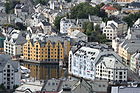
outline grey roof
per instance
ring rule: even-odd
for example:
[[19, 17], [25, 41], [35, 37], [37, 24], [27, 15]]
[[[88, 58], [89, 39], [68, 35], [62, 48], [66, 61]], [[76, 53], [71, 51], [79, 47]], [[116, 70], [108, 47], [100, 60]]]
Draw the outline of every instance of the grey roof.
[[39, 33], [44, 33], [43, 29], [40, 27], [30, 27], [32, 31], [32, 34]]
[[140, 8], [140, 2], [131, 2], [128, 6]]
[[3, 71], [3, 69], [7, 63], [10, 63], [15, 70], [16, 72], [19, 66], [19, 63], [16, 61], [12, 61], [9, 55], [6, 55], [0, 54], [0, 71]]
[[140, 50], [140, 40], [135, 40], [131, 39], [133, 40], [127, 40], [127, 39], [123, 41], [120, 45], [122, 47], [126, 50], [127, 50], [127, 52], [131, 54], [135, 53], [135, 52]]
[[109, 24], [113, 29], [117, 29], [117, 27], [112, 23], [110, 24]]
[[22, 45], [27, 42], [26, 37], [25, 39], [26, 34], [24, 32], [20, 32], [18, 35], [18, 37], [16, 38], [7, 37], [8, 42], [9, 41], [12, 40], [14, 44], [15, 43], [17, 45]]
[[[92, 91], [90, 90], [97, 92], [107, 92], [107, 89], [108, 85], [107, 81], [93, 81], [95, 82], [91, 81], [87, 81], [83, 79], [79, 80], [81, 79], [76, 79], [72, 80], [68, 79], [63, 80], [65, 79], [61, 80], [63, 79], [52, 79], [47, 81], [42, 89], [42, 91], [45, 90], [43, 91], [57, 92], [62, 91], [62, 93], [67, 93], [68, 91], [66, 90], [69, 90], [70, 93], [89, 93]], [[54, 83], [53, 85], [51, 84]]]
[[102, 20], [102, 18], [97, 16], [92, 15], [90, 16], [89, 17], [90, 21], [93, 22], [101, 22]]
[[50, 26], [50, 23], [46, 21], [42, 21], [43, 25], [46, 26]]
[[113, 19], [116, 23], [121, 24], [127, 24], [125, 22], [120, 19], [116, 18], [117, 19]]
[[56, 36], [51, 36], [45, 35], [43, 36], [39, 35], [37, 36], [36, 36], [30, 39], [30, 40], [33, 46], [34, 44], [34, 43], [38, 41], [39, 42], [41, 46], [45, 46], [46, 44], [46, 42], [51, 41], [52, 45], [59, 41], [63, 44], [65, 40], [66, 41], [70, 41], [70, 38], [66, 37]]

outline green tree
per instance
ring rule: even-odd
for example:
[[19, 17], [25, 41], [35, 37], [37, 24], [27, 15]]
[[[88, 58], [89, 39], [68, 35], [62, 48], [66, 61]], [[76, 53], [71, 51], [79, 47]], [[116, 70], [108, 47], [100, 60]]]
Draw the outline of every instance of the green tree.
[[49, 0], [35, 0], [34, 3], [36, 4], [41, 3], [39, 4], [46, 5], [47, 4]]
[[57, 16], [55, 19], [54, 24], [56, 29], [60, 29], [60, 23], [61, 19], [65, 16]]
[[131, 14], [123, 18], [123, 22], [124, 20], [128, 25], [130, 28], [139, 17], [140, 19], [140, 11], [139, 13]]
[[74, 19], [79, 18], [79, 19], [82, 18], [88, 18], [88, 15], [95, 15], [103, 18], [106, 17], [107, 17], [107, 13], [104, 13], [106, 12], [99, 9], [105, 4], [102, 3], [98, 5], [95, 6], [97, 7], [92, 7], [89, 3], [85, 2], [87, 3], [81, 3], [77, 5], [72, 8], [70, 14], [70, 18]]
[[75, 6], [71, 9], [71, 13], [70, 18], [74, 19], [79, 18], [88, 18], [89, 13], [91, 15], [95, 14], [94, 13], [94, 8], [88, 3], [81, 3]]
[[6, 89], [4, 85], [5, 84], [1, 84], [0, 86], [0, 90], [5, 90]]

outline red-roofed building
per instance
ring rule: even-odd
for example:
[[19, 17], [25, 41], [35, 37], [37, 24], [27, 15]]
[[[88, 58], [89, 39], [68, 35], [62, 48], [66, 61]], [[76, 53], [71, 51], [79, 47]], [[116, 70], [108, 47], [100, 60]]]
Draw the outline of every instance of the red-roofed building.
[[116, 15], [120, 13], [119, 12], [116, 8], [111, 5], [105, 5], [100, 9], [103, 10], [107, 13], [108, 13], [108, 16], [112, 15]]

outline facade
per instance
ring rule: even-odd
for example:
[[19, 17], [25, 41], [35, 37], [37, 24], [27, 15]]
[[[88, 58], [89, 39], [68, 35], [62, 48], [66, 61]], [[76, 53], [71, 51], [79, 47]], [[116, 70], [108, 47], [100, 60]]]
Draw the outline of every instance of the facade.
[[105, 34], [107, 39], [111, 40], [117, 37], [117, 27], [113, 24], [109, 24], [109, 25], [104, 27], [103, 30], [103, 34]]
[[130, 3], [136, 0], [113, 0], [113, 1], [118, 3], [121, 4], [125, 4]]
[[86, 79], [95, 80], [95, 79], [113, 81], [127, 81], [127, 68], [123, 65], [121, 57], [119, 57], [116, 53], [111, 50], [107, 49], [109, 48], [102, 47], [99, 45], [94, 45], [90, 48], [91, 47], [82, 47], [73, 52], [71, 51], [70, 50], [69, 57], [69, 70], [68, 68], [69, 74], [79, 77], [82, 77]]
[[63, 71], [59, 66], [61, 62], [63, 62], [65, 57], [67, 57], [71, 46], [69, 39], [63, 37], [55, 36], [48, 36], [43, 34], [39, 34], [36, 36], [30, 37], [30, 39], [28, 39], [27, 44], [26, 42], [23, 46], [23, 59], [22, 63], [23, 63], [25, 67], [29, 68], [31, 71], [31, 77], [33, 77], [37, 79], [42, 79], [44, 80], [52, 78], [58, 78], [62, 76], [63, 75]]
[[19, 57], [23, 54], [22, 49], [24, 48], [22, 48], [24, 43], [26, 43], [26, 41], [25, 34], [21, 32], [17, 33], [19, 32], [14, 32], [16, 33], [11, 34], [11, 36], [7, 37], [6, 38], [4, 42], [4, 53], [14, 57]]
[[109, 21], [108, 20], [107, 24], [103, 29], [103, 34], [105, 34], [107, 38], [108, 39], [112, 40], [116, 38], [116, 37], [120, 37], [125, 33], [127, 32], [127, 24], [121, 20], [117, 19]]
[[68, 54], [68, 53], [70, 49], [71, 45], [70, 46], [70, 41], [67, 41], [69, 40], [61, 37], [55, 36], [47, 36], [46, 34], [46, 36], [42, 34], [41, 34], [37, 36], [35, 36], [35, 37], [28, 40], [27, 43], [26, 42], [23, 46], [23, 55], [24, 59], [29, 60], [43, 61], [47, 61], [49, 62], [53, 61], [58, 62], [64, 60], [64, 57], [69, 55]]
[[140, 76], [140, 67], [139, 69], [140, 65], [140, 53], [138, 52], [137, 52], [131, 56], [130, 63], [130, 69], [135, 72]]
[[60, 32], [63, 33], [67, 33], [67, 31], [73, 24], [74, 26], [74, 22], [71, 22], [76, 20], [74, 20], [66, 19], [65, 17], [61, 19], [60, 24]]
[[109, 16], [114, 15], [118, 15], [119, 13], [119, 12], [115, 7], [114, 9], [113, 5], [104, 5], [101, 9], [105, 11], [108, 15]]
[[45, 35], [46, 34], [51, 34], [52, 30], [51, 24], [49, 22], [43, 21], [39, 23], [38, 26], [40, 26], [43, 30]]
[[75, 52], [70, 51], [69, 56], [69, 65], [68, 69], [69, 73], [70, 74], [74, 75], [78, 77], [82, 77], [88, 79], [94, 80], [96, 75], [96, 72], [95, 61], [94, 61], [97, 56], [99, 55], [100, 51], [101, 50], [95, 49], [94, 49], [86, 47], [83, 47], [79, 49]]
[[127, 68], [122, 64], [122, 60], [116, 58], [116, 55], [111, 55], [109, 54], [105, 56], [104, 54], [105, 57], [101, 58], [102, 60], [99, 61], [99, 63], [97, 63], [96, 68], [96, 77], [97, 79], [101, 79], [111, 81], [121, 81], [119, 82], [123, 81], [127, 81]]
[[65, 17], [61, 19], [60, 24], [60, 32], [63, 33], [68, 33], [72, 30], [75, 29], [73, 30], [78, 30], [82, 29], [84, 21], [85, 22], [92, 22], [93, 24], [93, 26], [99, 25], [99, 27], [102, 23], [102, 18], [96, 16], [90, 15], [89, 14], [89, 18], [85, 19], [68, 19]]
[[20, 81], [21, 77], [20, 68], [19, 70], [20, 67], [19, 62], [13, 61], [12, 61], [8, 55], [0, 55], [0, 78], [1, 76], [0, 80], [0, 84], [4, 84], [5, 88], [8, 89], [13, 89], [15, 85], [20, 85]]
[[74, 42], [72, 43], [76, 42], [83, 41], [87, 42], [88, 40], [88, 36], [84, 34], [85, 33], [78, 31], [80, 30], [76, 30], [72, 32], [69, 36]]
[[140, 47], [140, 36], [139, 31], [140, 29], [139, 24], [139, 20], [137, 20], [133, 26], [134, 27], [132, 27], [128, 30], [127, 37], [126, 35], [125, 40], [122, 40], [124, 41], [119, 44], [119, 48], [117, 49], [119, 49], [118, 53], [124, 60], [127, 64], [129, 64], [131, 56], [138, 51], [139, 51]]
[[99, 80], [101, 81], [97, 81], [91, 82], [93, 81], [87, 81], [83, 79], [82, 80], [80, 79], [71, 77], [71, 80], [70, 78], [63, 80], [65, 79], [61, 80], [63, 79], [56, 79], [52, 78], [54, 79], [49, 79], [44, 85], [44, 87], [42, 87], [41, 91], [36, 92], [39, 93], [43, 93], [41, 92], [48, 93], [53, 93], [51, 92], [56, 93], [88, 93], [92, 91], [96, 92], [97, 93], [107, 93], [108, 82], [107, 81]]

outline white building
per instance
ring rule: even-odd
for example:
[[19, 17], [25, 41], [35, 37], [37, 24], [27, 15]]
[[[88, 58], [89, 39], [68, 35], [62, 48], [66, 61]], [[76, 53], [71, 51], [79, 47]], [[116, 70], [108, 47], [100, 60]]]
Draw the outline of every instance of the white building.
[[127, 24], [124, 22], [120, 20], [119, 20], [115, 19], [117, 20], [112, 20], [107, 22], [107, 24], [103, 29], [103, 34], [105, 34], [108, 40], [109, 38], [111, 40], [117, 38], [115, 37], [120, 37], [121, 36], [125, 33], [127, 32]]
[[14, 57], [18, 57], [23, 54], [22, 51], [23, 44], [26, 42], [25, 34], [21, 32], [17, 33], [19, 32], [15, 32], [10, 35], [12, 36], [7, 36], [4, 42], [4, 50], [5, 54], [7, 54]]
[[140, 76], [140, 53], [138, 52], [137, 52], [131, 56], [130, 63], [130, 69], [134, 71], [135, 72]]
[[0, 80], [0, 84], [4, 84], [5, 88], [8, 89], [14, 89], [12, 88], [16, 85], [20, 85], [20, 81], [21, 77], [20, 68], [19, 70], [20, 66], [19, 62], [13, 61], [12, 61], [8, 55], [0, 55], [0, 78], [1, 76]]
[[96, 67], [96, 79], [101, 79], [111, 81], [127, 81], [127, 68], [122, 64], [122, 60], [121, 59], [116, 53], [109, 51], [107, 51], [108, 53], [103, 54], [101, 58], [100, 56], [100, 60], [97, 62]]
[[[61, 19], [60, 24], [60, 33], [67, 33], [68, 29], [73, 25], [74, 25], [74, 22], [71, 22], [73, 21], [69, 19], [65, 19], [67, 18], [65, 17]], [[76, 20], [72, 20], [74, 21]]]
[[106, 26], [103, 28], [103, 34], [105, 34], [107, 39], [111, 40], [117, 37], [117, 28], [114, 24], [110, 24]]
[[96, 70], [95, 65], [95, 58], [99, 55], [100, 51], [101, 50], [95, 49], [94, 49], [86, 47], [81, 47], [81, 48], [74, 52], [70, 51], [69, 54], [69, 74], [70, 74], [74, 75], [78, 77], [82, 77], [88, 79], [94, 80], [95, 78], [96, 71], [94, 70]]
[[127, 81], [127, 69], [122, 63], [122, 59], [116, 53], [111, 50], [110, 50], [105, 47], [98, 45], [93, 45], [92, 48], [88, 47], [82, 47], [72, 52], [73, 51], [70, 51], [69, 56], [69, 63], [68, 70], [69, 74], [79, 77], [84, 77], [82, 78], [93, 80], [97, 79], [101, 79], [110, 81]]

